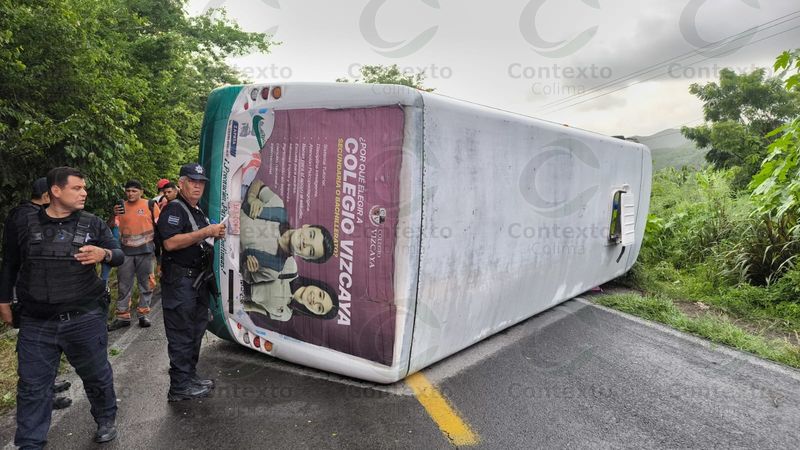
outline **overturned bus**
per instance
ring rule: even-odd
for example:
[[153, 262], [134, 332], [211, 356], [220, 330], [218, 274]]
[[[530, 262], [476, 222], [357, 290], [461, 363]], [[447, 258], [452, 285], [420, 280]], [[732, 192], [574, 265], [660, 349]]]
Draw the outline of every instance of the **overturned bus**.
[[402, 86], [334, 83], [283, 83], [223, 87], [210, 94], [202, 130], [201, 161], [212, 178], [202, 204], [213, 219], [227, 222], [229, 235], [217, 243], [215, 262], [220, 295], [212, 305], [214, 320], [210, 327], [216, 335], [280, 359], [381, 384], [397, 381], [504, 329], [627, 272], [635, 262], [641, 246], [648, 209], [652, 168], [650, 152], [644, 145], [485, 107]]

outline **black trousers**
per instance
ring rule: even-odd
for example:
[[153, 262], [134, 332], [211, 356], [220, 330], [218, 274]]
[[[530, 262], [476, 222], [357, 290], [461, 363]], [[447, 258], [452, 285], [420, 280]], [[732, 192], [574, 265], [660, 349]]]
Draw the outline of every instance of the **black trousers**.
[[170, 281], [162, 280], [162, 302], [170, 365], [169, 373], [171, 390], [177, 390], [189, 387], [191, 378], [196, 376], [196, 366], [198, 362], [202, 340], [208, 324], [209, 304], [209, 294], [207, 289], [203, 286], [196, 290], [192, 288], [193, 279], [188, 277], [181, 277]]
[[53, 385], [63, 352], [82, 380], [95, 422], [99, 424], [115, 420], [117, 409], [112, 370], [107, 353], [108, 335], [106, 325], [106, 313], [101, 308], [67, 320], [44, 320], [22, 316], [17, 345], [18, 358], [17, 427], [14, 444], [23, 448], [41, 448], [47, 441], [53, 402]]

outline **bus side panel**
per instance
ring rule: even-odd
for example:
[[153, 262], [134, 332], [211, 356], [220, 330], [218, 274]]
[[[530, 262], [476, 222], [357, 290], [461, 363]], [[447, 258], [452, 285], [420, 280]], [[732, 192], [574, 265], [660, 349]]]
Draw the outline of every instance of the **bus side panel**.
[[[412, 157], [421, 145], [421, 107], [397, 105], [394, 95], [384, 105], [376, 104], [382, 97], [361, 87], [351, 89], [350, 103], [360, 94], [368, 107], [327, 108], [323, 98], [316, 108], [294, 108], [293, 99], [299, 99], [298, 105], [308, 106], [310, 91], [326, 92], [318, 86], [286, 84], [279, 102], [255, 94], [263, 91], [261, 86], [243, 86], [220, 135], [218, 151], [224, 156], [213, 176], [219, 179], [219, 218], [228, 217], [230, 230], [218, 254], [220, 282], [223, 300], [222, 317], [235, 342], [275, 357], [334, 372], [380, 382], [394, 382], [405, 374], [409, 357], [411, 321], [416, 285], [420, 196], [416, 191], [422, 163]], [[279, 238], [304, 226], [326, 231], [330, 237], [332, 257], [319, 263], [276, 251]], [[338, 305], [325, 318], [302, 312], [289, 298], [300, 294], [300, 288], [314, 285], [324, 289]], [[257, 262], [257, 269], [249, 269], [251, 255]], [[255, 197], [263, 207], [260, 211], [253, 208]], [[395, 250], [399, 248], [401, 261], [396, 264]], [[286, 306], [276, 304], [286, 297]]]
[[[209, 95], [201, 131], [200, 152], [200, 162], [208, 172], [210, 181], [201, 200], [201, 206], [208, 214], [211, 219], [218, 222], [223, 205], [221, 201], [223, 188], [222, 177], [226, 131], [228, 126], [228, 118], [232, 108], [241, 90], [242, 86], [229, 86], [216, 89]], [[221, 338], [233, 341], [234, 339], [223, 315], [223, 310], [225, 306], [225, 297], [218, 297], [210, 304], [214, 319], [209, 324], [209, 330]], [[219, 287], [228, 279], [220, 279], [220, 260], [215, 258], [214, 267]], [[215, 248], [218, 255], [224, 250], [224, 244], [217, 242]]]
[[645, 146], [432, 95], [424, 94], [424, 181], [433, 188], [424, 192], [419, 291], [409, 372], [417, 371], [488, 336], [626, 272], [629, 262], [620, 245], [608, 242], [614, 192], [621, 191], [632, 193], [639, 199], [635, 248], [640, 245], [648, 200], [644, 191], [642, 159]]

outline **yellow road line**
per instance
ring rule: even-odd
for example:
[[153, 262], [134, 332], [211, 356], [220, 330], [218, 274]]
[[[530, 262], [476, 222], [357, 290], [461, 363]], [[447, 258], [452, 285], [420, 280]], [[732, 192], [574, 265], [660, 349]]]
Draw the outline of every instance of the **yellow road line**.
[[453, 444], [459, 446], [476, 445], [479, 441], [479, 437], [458, 414], [436, 387], [431, 384], [423, 374], [418, 372], [406, 378], [406, 383], [413, 391], [416, 397], [440, 429]]

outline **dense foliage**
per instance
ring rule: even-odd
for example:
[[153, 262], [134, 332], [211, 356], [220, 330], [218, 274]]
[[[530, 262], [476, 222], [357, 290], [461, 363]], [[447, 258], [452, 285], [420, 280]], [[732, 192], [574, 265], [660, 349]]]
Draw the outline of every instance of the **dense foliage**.
[[[780, 122], [765, 121], [759, 128], [764, 135], [752, 134], [753, 142], [761, 142], [749, 156], [765, 155], [746, 189], [740, 185], [743, 167], [718, 163], [701, 171], [666, 169], [655, 173], [647, 231], [640, 259], [631, 277], [633, 283], [646, 291], [678, 300], [704, 301], [738, 317], [772, 320], [795, 332], [800, 329], [800, 227], [798, 223], [800, 210], [800, 111]], [[800, 51], [783, 53], [776, 61], [775, 69], [796, 72], [781, 82], [780, 88], [787, 92], [770, 97], [777, 102], [800, 95]], [[717, 155], [751, 141], [744, 140], [719, 147]], [[775, 86], [775, 80], [764, 81], [757, 75], [747, 79], [762, 86]], [[748, 121], [749, 133], [755, 133], [754, 119]], [[704, 129], [718, 128], [719, 122], [713, 123]], [[772, 111], [776, 109], [764, 104], [762, 109]], [[767, 122], [776, 129], [765, 130]]]
[[[757, 206], [756, 213], [769, 220], [779, 223], [785, 228], [794, 227], [795, 231], [800, 213], [800, 114], [796, 116], [767, 135], [776, 138], [768, 148], [768, 156], [763, 162], [760, 172], [753, 177], [750, 186], [753, 190], [753, 198]], [[789, 71], [793, 69], [796, 73], [788, 77], [785, 83], [788, 90], [800, 95], [800, 49], [793, 52], [784, 52], [775, 62], [775, 69]]]
[[29, 196], [31, 180], [44, 175], [50, 167], [64, 165], [75, 166], [85, 173], [90, 187], [89, 210], [104, 210], [122, 194], [121, 184], [128, 178], [140, 178], [145, 184], [147, 193], [153, 194], [155, 181], [161, 177], [175, 178], [180, 164], [197, 158], [200, 127], [208, 92], [220, 85], [239, 82], [235, 73], [225, 62], [225, 58], [253, 51], [267, 52], [271, 44], [264, 34], [244, 32], [220, 14], [188, 17], [184, 11], [185, 0], [0, 0], [0, 194], [0, 217], [11, 207]]
[[736, 188], [745, 187], [767, 154], [767, 147], [775, 137], [770, 132], [800, 114], [800, 94], [784, 87], [780, 78], [767, 78], [764, 69], [758, 69], [748, 74], [739, 74], [729, 69], [722, 69], [719, 82], [711, 82], [704, 85], [692, 84], [689, 91], [703, 101], [705, 124], [695, 127], [682, 127], [683, 134], [695, 143], [698, 148], [707, 149], [706, 158], [717, 169], [739, 168], [733, 180]]

